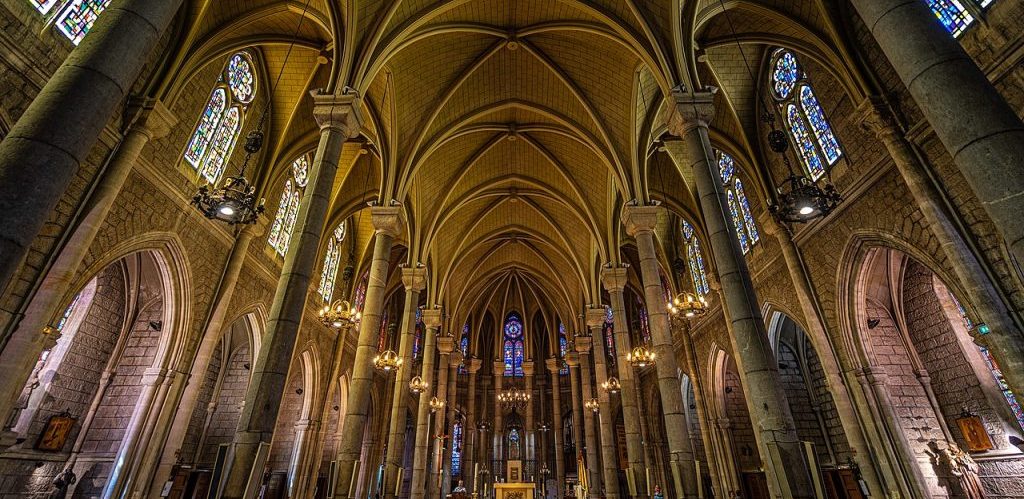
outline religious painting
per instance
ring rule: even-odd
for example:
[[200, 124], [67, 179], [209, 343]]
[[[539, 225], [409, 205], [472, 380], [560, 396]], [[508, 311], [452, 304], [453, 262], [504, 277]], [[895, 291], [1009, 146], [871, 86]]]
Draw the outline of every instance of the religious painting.
[[979, 416], [965, 416], [956, 419], [957, 425], [967, 444], [968, 452], [982, 452], [994, 449], [993, 443]]
[[51, 416], [44, 430], [40, 435], [35, 447], [36, 450], [56, 452], [61, 451], [65, 444], [72, 428], [77, 420], [66, 413]]

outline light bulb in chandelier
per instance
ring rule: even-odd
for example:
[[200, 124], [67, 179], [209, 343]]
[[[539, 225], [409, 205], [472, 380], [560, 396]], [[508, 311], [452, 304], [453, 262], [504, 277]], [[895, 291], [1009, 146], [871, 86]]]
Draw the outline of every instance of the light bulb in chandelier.
[[607, 379], [606, 381], [601, 384], [602, 389], [611, 394], [618, 394], [621, 390], [621, 385], [619, 381], [616, 377], [612, 376]]
[[784, 163], [789, 170], [790, 174], [777, 188], [777, 201], [769, 206], [770, 211], [778, 221], [786, 223], [804, 223], [827, 215], [838, 206], [841, 201], [841, 197], [831, 183], [826, 180], [824, 188], [819, 187], [816, 182], [801, 174], [797, 174], [793, 169], [786, 153], [788, 149], [788, 140], [785, 133], [780, 130], [772, 129], [767, 136], [769, 146], [773, 151], [781, 155]]
[[245, 225], [254, 223], [264, 210], [263, 199], [257, 200], [255, 187], [251, 185], [244, 175], [245, 169], [252, 155], [261, 149], [263, 141], [263, 133], [259, 130], [254, 130], [247, 135], [245, 146], [246, 155], [238, 175], [226, 177], [221, 187], [215, 187], [211, 184], [201, 186], [190, 202], [208, 219], [217, 220], [233, 225], [241, 224]]
[[409, 385], [410, 392], [416, 395], [418, 395], [424, 392], [429, 388], [429, 384], [425, 381], [424, 381], [422, 377], [417, 375], [410, 380]]
[[599, 402], [596, 398], [591, 398], [584, 403], [584, 408], [590, 410], [595, 413], [599, 412], [600, 409]]
[[429, 402], [430, 412], [436, 412], [441, 410], [445, 407], [446, 403], [445, 401], [435, 396], [431, 398]]
[[373, 365], [377, 370], [389, 373], [397, 371], [404, 361], [395, 351], [389, 349], [382, 352], [373, 358]]
[[318, 313], [318, 317], [323, 325], [336, 329], [340, 329], [345, 326], [358, 324], [361, 315], [356, 308], [351, 306], [347, 300], [343, 300], [324, 306]]
[[653, 351], [649, 349], [644, 345], [641, 345], [634, 348], [627, 356], [627, 361], [636, 368], [643, 368], [654, 364], [656, 355]]

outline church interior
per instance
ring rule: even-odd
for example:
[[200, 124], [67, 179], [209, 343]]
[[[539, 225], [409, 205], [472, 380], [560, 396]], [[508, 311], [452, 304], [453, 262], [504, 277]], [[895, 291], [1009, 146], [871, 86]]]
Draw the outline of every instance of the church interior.
[[719, 499], [1024, 498], [1024, 1], [988, 0], [3, 0], [0, 11], [0, 498], [329, 499], [531, 499], [566, 498]]

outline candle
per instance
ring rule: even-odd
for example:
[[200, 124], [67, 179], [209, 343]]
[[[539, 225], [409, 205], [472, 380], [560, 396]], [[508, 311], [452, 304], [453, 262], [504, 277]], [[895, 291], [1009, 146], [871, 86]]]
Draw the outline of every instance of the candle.
[[356, 484], [357, 480], [358, 472], [360, 462], [361, 461], [357, 460], [353, 462], [353, 467], [352, 474], [350, 480], [350, 486], [348, 492], [348, 497], [352, 497], [354, 494], [354, 488]]
[[650, 469], [647, 467], [645, 467], [646, 489], [649, 495], [652, 491], [650, 479]]

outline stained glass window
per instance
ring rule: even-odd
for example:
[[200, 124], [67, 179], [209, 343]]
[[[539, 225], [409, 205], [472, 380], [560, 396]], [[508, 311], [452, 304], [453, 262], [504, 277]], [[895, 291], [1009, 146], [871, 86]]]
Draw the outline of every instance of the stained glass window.
[[[98, 17], [110, 4], [112, 0], [72, 0], [66, 4], [56, 17], [55, 22], [57, 29], [70, 39], [74, 45], [78, 45], [92, 27]], [[50, 3], [46, 8], [47, 12], [55, 3], [44, 0], [41, 4]], [[38, 9], [43, 5], [37, 5]]]
[[651, 339], [651, 337], [648, 312], [646, 307], [639, 295], [635, 295], [635, 300], [641, 335], [643, 342], [649, 344]]
[[560, 322], [559, 325], [559, 335], [558, 339], [559, 343], [559, 351], [561, 362], [561, 366], [559, 370], [560, 375], [568, 375], [568, 366], [565, 362], [565, 359], [567, 351], [567, 341], [564, 324]]
[[365, 303], [366, 293], [366, 289], [368, 284], [369, 268], [363, 272], [363, 273], [359, 280], [358, 284], [354, 293], [353, 306], [357, 311], [362, 312]]
[[741, 213], [752, 245], [756, 244], [759, 240], [759, 233], [751, 211], [748, 199], [745, 194], [742, 183], [737, 177], [734, 184], [734, 190], [739, 201]]
[[602, 332], [604, 336], [606, 351], [606, 356], [608, 357], [610, 364], [615, 365], [616, 351], [614, 337], [614, 327], [613, 312], [611, 307], [605, 307], [605, 320], [602, 328]]
[[[1002, 394], [1005, 399], [1019, 426], [1024, 430], [1024, 410], [1014, 394], [1005, 380], [1000, 367], [988, 348], [978, 345], [979, 350], [988, 370], [992, 373]], [[949, 295], [956, 307], [966, 329], [971, 332], [975, 325], [966, 310], [951, 291]]]
[[418, 358], [421, 352], [423, 337], [423, 333], [424, 325], [422, 315], [422, 309], [417, 308], [415, 314], [415, 322], [413, 344], [413, 350], [412, 355], [414, 359]]
[[509, 432], [508, 438], [509, 444], [508, 459], [513, 460], [519, 460], [521, 453], [521, 442], [519, 430], [516, 428], [512, 428]]
[[707, 279], [703, 257], [699, 241], [692, 226], [689, 222], [683, 221], [682, 228], [687, 255], [687, 260], [695, 291], [699, 296], [704, 297], [710, 292], [710, 288]]
[[[974, 20], [973, 16], [970, 14], [959, 0], [926, 0], [932, 11], [947, 30], [955, 37], [963, 33]], [[982, 3], [982, 8], [991, 2], [987, 1]]]
[[48, 14], [51, 9], [57, 4], [59, 0], [29, 0], [30, 2], [36, 9], [40, 14]]
[[[469, 341], [470, 327], [468, 322], [464, 324], [459, 347], [464, 359], [468, 359], [469, 357]], [[467, 374], [466, 364], [465, 360], [459, 365], [457, 370], [458, 374]]]
[[461, 475], [461, 460], [463, 440], [463, 424], [461, 420], [456, 420], [453, 426], [452, 433], [451, 469], [452, 476], [457, 476]]
[[291, 169], [292, 177], [286, 180], [281, 199], [268, 239], [268, 244], [275, 249], [278, 254], [282, 256], [286, 254], [294, 227], [304, 187], [307, 181], [308, 155], [303, 155], [293, 161]]
[[741, 248], [745, 255], [758, 241], [759, 237], [750, 208], [749, 203], [742, 188], [742, 184], [737, 175], [735, 161], [729, 154], [716, 150], [715, 152], [722, 181], [726, 194], [728, 206]]
[[[345, 234], [344, 226], [345, 222], [341, 222], [332, 234], [328, 241], [328, 245], [321, 274], [321, 280], [318, 288], [318, 292], [323, 298], [325, 302], [330, 302], [333, 292], [341, 257], [341, 250], [342, 244]], [[358, 303], [360, 300], [357, 289], [357, 308], [361, 311], [362, 303]], [[362, 295], [362, 301], [365, 301], [365, 284], [360, 283], [363, 288]]]
[[524, 356], [523, 325], [521, 317], [515, 312], [510, 312], [506, 318], [504, 328], [504, 342], [503, 347], [504, 367], [504, 375], [508, 377], [523, 377], [522, 363]]
[[64, 328], [71, 315], [74, 311], [76, 306], [77, 305], [81, 295], [79, 294], [73, 298], [71, 302], [65, 310], [61, 318], [58, 322], [56, 326], [56, 331], [63, 331]]
[[748, 244], [746, 232], [745, 233], [743, 222], [740, 216], [738, 205], [733, 191], [729, 189], [726, 193], [730, 216], [733, 222], [737, 236], [739, 242], [743, 253], [746, 254], [750, 249]]
[[381, 352], [387, 349], [388, 344], [390, 317], [389, 310], [385, 309], [381, 317], [381, 319], [378, 334], [378, 352]]
[[[256, 81], [249, 56], [242, 51], [231, 56], [221, 74], [201, 117], [185, 150], [184, 159], [190, 164], [210, 183], [216, 183], [222, 175], [234, 149], [241, 131], [246, 105], [250, 103], [255, 95]], [[292, 172], [300, 187], [305, 185], [308, 166], [308, 157], [298, 171]]]
[[774, 54], [773, 68], [770, 76], [772, 92], [785, 118], [785, 122], [803, 165], [812, 180], [816, 180], [826, 173], [826, 166], [831, 166], [844, 154], [836, 138], [829, 122], [815, 95], [807, 75], [802, 69], [797, 58], [793, 53], [783, 49], [777, 49]]

